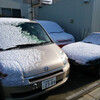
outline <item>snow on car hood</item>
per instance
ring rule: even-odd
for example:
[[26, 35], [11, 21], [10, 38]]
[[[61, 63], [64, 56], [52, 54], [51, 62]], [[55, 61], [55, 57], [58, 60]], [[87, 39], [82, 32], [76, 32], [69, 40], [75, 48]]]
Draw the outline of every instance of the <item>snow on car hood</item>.
[[[41, 61], [41, 56], [43, 53], [44, 52], [36, 49], [30, 49], [26, 50], [28, 49], [24, 49], [22, 50], [13, 50], [2, 52], [0, 52], [0, 60], [11, 61], [16, 61], [21, 67], [24, 72], [25, 76], [31, 69], [32, 71], [33, 66], [35, 70], [37, 68], [38, 68]], [[33, 73], [35, 73], [34, 71]], [[16, 70], [16, 67], [15, 68]]]
[[0, 72], [5, 73], [3, 74], [7, 74], [7, 77], [6, 78], [2, 80], [2, 84], [5, 86], [9, 85], [8, 86], [27, 84], [27, 83], [24, 82], [24, 77], [28, 75], [29, 75], [30, 71], [33, 71], [33, 75], [36, 74], [36, 70], [34, 69], [38, 69], [39, 65], [41, 61], [41, 56], [43, 53], [44, 52], [36, 49], [30, 49], [26, 50], [28, 49], [21, 50], [17, 49], [19, 50], [12, 50], [0, 52]]
[[87, 43], [82, 42], [78, 42], [76, 43], [70, 44], [66, 46], [65, 46], [62, 48], [68, 56], [69, 58], [76, 61], [77, 63], [82, 64], [82, 65], [87, 64], [88, 61], [91, 61], [96, 59], [100, 59], [100, 46], [98, 45]]
[[[0, 52], [0, 61], [2, 60], [9, 61], [7, 60], [12, 61], [13, 61], [17, 62], [20, 66], [23, 72], [23, 77], [27, 78], [28, 77], [33, 76], [38, 74], [43, 73], [45, 72], [44, 67], [48, 66], [49, 68], [50, 66], [49, 71], [55, 69], [59, 67], [62, 67], [63, 65], [61, 58], [59, 56], [57, 51], [59, 51], [60, 54], [60, 49], [54, 44], [49, 44], [51, 45], [39, 46], [31, 48], [23, 49], [12, 50]], [[14, 70], [16, 71], [16, 67], [17, 68], [16, 66]], [[55, 49], [56, 47], [56, 51]], [[2, 62], [1, 64], [3, 64]], [[59, 66], [58, 64], [59, 62]], [[51, 52], [53, 53], [50, 53]]]
[[58, 40], [65, 40], [70, 39], [73, 40], [68, 42], [72, 42], [71, 43], [75, 41], [73, 36], [65, 32], [57, 33], [56, 32], [52, 34], [52, 32], [50, 35], [55, 42], [58, 42]]

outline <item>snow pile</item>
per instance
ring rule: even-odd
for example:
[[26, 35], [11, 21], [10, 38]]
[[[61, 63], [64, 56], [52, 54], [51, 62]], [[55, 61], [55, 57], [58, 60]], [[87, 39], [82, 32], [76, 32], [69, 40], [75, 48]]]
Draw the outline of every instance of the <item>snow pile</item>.
[[[22, 28], [21, 27], [17, 27], [17, 26], [19, 23], [20, 22], [14, 23], [16, 22], [16, 20], [13, 24], [11, 20], [11, 23], [9, 20], [8, 23], [4, 21], [3, 23], [0, 23], [0, 48], [6, 49], [10, 47], [13, 47], [17, 45], [24, 44], [35, 43], [39, 41], [37, 37], [35, 35], [31, 36], [30, 33], [29, 33], [26, 31], [22, 31]], [[0, 21], [2, 22], [1, 19]]]
[[44, 55], [44, 52], [37, 49], [30, 48], [30, 49], [10, 50], [11, 51], [0, 52], [0, 69], [3, 69], [0, 71], [3, 71], [1, 72], [9, 75], [4, 79], [2, 81], [3, 85], [6, 86], [13, 86], [24, 85], [28, 84], [28, 79], [27, 81], [23, 79], [23, 77], [27, 77], [31, 75], [34, 76], [36, 74], [37, 74], [38, 69], [41, 69], [39, 68], [41, 63], [42, 55]]
[[79, 42], [71, 44], [65, 46], [62, 48], [68, 56], [69, 58], [76, 61], [77, 63], [85, 65], [83, 64], [85, 64], [89, 61], [97, 59], [100, 59], [100, 46], [98, 45], [87, 43], [82, 42]]
[[91, 34], [82, 41], [84, 42], [90, 42], [91, 43], [100, 45], [100, 32], [95, 32]]

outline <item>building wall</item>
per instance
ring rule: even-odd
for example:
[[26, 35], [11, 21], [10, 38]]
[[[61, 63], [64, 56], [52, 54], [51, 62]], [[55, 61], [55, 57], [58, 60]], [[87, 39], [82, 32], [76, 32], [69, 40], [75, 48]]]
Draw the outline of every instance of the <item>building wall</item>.
[[81, 40], [90, 33], [91, 33], [92, 23], [92, 18], [93, 4], [94, 0], [90, 0], [90, 1], [91, 2], [87, 3], [82, 2], [85, 0], [62, 0], [49, 6], [44, 7], [39, 9], [39, 19], [44, 20], [49, 20], [54, 21], [58, 23], [63, 27], [66, 32], [71, 33], [75, 37], [77, 41], [80, 40]]
[[93, 13], [92, 17], [93, 15], [92, 20], [92, 31], [100, 32], [100, 0], [94, 0], [94, 4]]
[[0, 0], [0, 15], [2, 13], [1, 8], [10, 8], [17, 9], [21, 9], [21, 13], [22, 17], [29, 18], [29, 5], [28, 4], [24, 4], [23, 1], [24, 0]]

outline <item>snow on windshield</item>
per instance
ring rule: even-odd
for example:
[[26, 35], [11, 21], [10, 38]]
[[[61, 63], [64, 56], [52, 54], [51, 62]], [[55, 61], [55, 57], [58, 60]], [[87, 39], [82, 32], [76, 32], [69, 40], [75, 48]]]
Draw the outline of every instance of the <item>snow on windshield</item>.
[[18, 26], [18, 24], [23, 23], [25, 22], [19, 22], [21, 21], [16, 22], [16, 20], [14, 23], [11, 21], [12, 22], [8, 21], [9, 22], [3, 21], [3, 23], [0, 19], [1, 24], [0, 22], [0, 48], [6, 49], [12, 47], [16, 46], [17, 45], [26, 44], [37, 43], [42, 42], [36, 37], [38, 36], [33, 35], [29, 35], [31, 34], [27, 31], [23, 31], [22, 28], [23, 27]]
[[96, 44], [100, 45], [100, 32], [95, 32], [91, 34], [84, 39], [83, 42], [86, 42]]
[[38, 21], [44, 28], [48, 33], [57, 32], [63, 32], [64, 31], [57, 23], [49, 21]]

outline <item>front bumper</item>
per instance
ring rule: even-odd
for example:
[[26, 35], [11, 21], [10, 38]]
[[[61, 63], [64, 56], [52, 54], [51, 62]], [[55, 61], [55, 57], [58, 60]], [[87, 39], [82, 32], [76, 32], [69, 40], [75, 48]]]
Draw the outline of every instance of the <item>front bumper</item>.
[[[28, 80], [30, 81], [30, 84], [26, 86], [9, 87], [3, 87], [5, 98], [6, 96], [6, 100], [26, 100], [42, 94], [57, 87], [61, 85], [67, 81], [70, 69], [70, 65], [68, 63], [66, 66], [59, 71], [52, 74], [47, 75], [39, 78], [33, 79]], [[56, 85], [53, 86], [46, 89], [42, 90], [42, 81], [47, 79], [54, 78], [52, 77], [56, 77]], [[36, 87], [35, 85], [36, 83]]]
[[94, 69], [100, 67], [100, 64], [95, 64], [85, 65], [87, 64], [83, 65], [76, 62], [74, 61], [76, 60], [69, 59], [70, 64], [72, 68], [87, 69]]
[[69, 59], [70, 65], [72, 67], [69, 67], [73, 70], [78, 70], [83, 72], [92, 74], [97, 77], [100, 77], [100, 70], [99, 72], [100, 68], [100, 64], [94, 64], [86, 65], [82, 65], [78, 63], [77, 63], [73, 60]]

